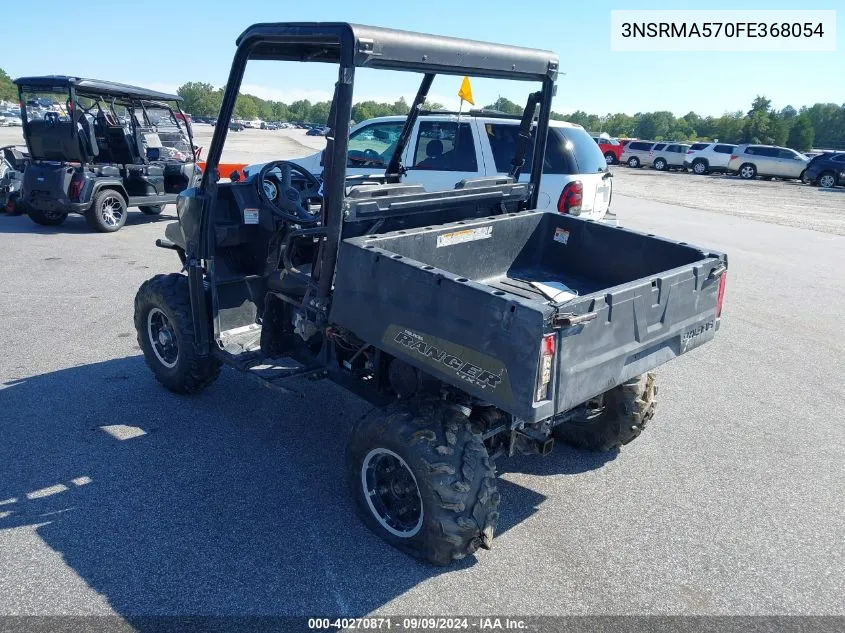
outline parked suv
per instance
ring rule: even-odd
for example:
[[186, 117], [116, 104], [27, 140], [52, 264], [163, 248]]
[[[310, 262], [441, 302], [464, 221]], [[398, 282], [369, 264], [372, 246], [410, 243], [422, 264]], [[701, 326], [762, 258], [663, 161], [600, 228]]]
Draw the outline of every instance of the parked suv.
[[[440, 191], [453, 188], [463, 180], [507, 174], [510, 169], [520, 121], [520, 117], [479, 111], [462, 114], [424, 111], [418, 119], [402, 158], [402, 163], [407, 170], [402, 182], [423, 185], [427, 191]], [[615, 216], [608, 213], [612, 192], [611, 172], [599, 147], [581, 126], [561, 121], [551, 121], [544, 168], [537, 208], [550, 210], [615, 223]], [[353, 127], [350, 133], [347, 175], [383, 175], [405, 121], [405, 116], [390, 116], [366, 120]], [[323, 171], [320, 152], [293, 161], [317, 176]], [[533, 143], [526, 152], [525, 165], [530, 164], [533, 154]], [[246, 167], [247, 175], [256, 172], [261, 165]], [[528, 170], [524, 169], [520, 180], [527, 182], [529, 178]]]
[[696, 143], [691, 146], [687, 152], [684, 165], [698, 175], [705, 175], [711, 172], [727, 172], [729, 163], [732, 155], [737, 147], [736, 145], [720, 143]]
[[661, 171], [676, 169], [683, 169], [687, 151], [691, 146], [687, 144], [673, 143], [668, 143], [657, 149], [657, 144], [651, 154], [651, 163], [654, 169]]
[[804, 181], [824, 188], [830, 188], [840, 185], [845, 185], [845, 152], [825, 152], [820, 155], [815, 156], [809, 163], [806, 169], [804, 177]]
[[808, 158], [792, 149], [774, 146], [744, 144], [738, 146], [730, 158], [728, 168], [731, 173], [738, 174], [741, 178], [749, 180], [759, 176], [789, 179], [802, 179], [806, 168], [809, 162]]
[[655, 142], [651, 141], [646, 141], [639, 140], [628, 142], [624, 147], [623, 152], [619, 161], [628, 165], [628, 167], [635, 168], [650, 164], [650, 153], [655, 146]]
[[614, 165], [619, 162], [623, 151], [623, 146], [618, 140], [604, 137], [593, 136], [593, 139], [598, 145], [604, 156], [608, 165]]

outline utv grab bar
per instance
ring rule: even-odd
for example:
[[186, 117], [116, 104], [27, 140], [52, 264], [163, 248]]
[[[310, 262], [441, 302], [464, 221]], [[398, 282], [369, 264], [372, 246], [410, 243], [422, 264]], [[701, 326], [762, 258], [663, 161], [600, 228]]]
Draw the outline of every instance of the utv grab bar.
[[553, 318], [553, 327], [558, 328], [564, 328], [573, 327], [584, 323], [596, 319], [598, 315], [596, 312], [591, 312], [580, 315], [576, 315], [571, 313], [567, 314], [557, 315]]
[[156, 239], [155, 244], [157, 247], [172, 250], [179, 250], [179, 247], [174, 243], [169, 240], [160, 238], [161, 239]]

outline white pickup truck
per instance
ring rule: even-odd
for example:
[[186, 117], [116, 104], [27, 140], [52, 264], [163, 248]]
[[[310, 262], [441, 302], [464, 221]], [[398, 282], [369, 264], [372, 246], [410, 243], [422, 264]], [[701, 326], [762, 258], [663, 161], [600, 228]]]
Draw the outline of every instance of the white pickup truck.
[[[452, 189], [461, 180], [508, 173], [513, 158], [520, 121], [519, 117], [481, 111], [463, 113], [423, 112], [417, 121], [401, 162], [407, 170], [405, 182], [423, 185], [429, 191]], [[595, 142], [581, 126], [561, 121], [551, 121], [538, 208], [551, 210], [615, 224], [615, 216], [609, 213], [612, 190], [612, 179], [605, 158]], [[367, 120], [355, 125], [350, 134], [347, 175], [383, 174], [405, 121], [405, 116], [391, 116]], [[294, 160], [316, 175], [322, 172], [320, 152]], [[531, 165], [532, 147], [525, 156], [525, 165]], [[524, 169], [520, 180], [529, 181], [529, 175]]]

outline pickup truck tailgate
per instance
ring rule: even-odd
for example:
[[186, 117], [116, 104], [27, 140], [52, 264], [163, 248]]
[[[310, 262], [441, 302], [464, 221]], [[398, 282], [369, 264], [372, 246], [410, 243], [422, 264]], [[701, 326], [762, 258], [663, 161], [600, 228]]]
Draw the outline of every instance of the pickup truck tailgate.
[[[529, 422], [550, 418], [712, 339], [719, 323], [717, 309], [728, 261], [725, 255], [649, 235], [556, 213], [532, 211], [348, 239], [341, 242], [330, 319], [386, 352]], [[548, 350], [549, 338], [554, 340], [550, 385], [538, 396], [537, 380], [541, 373], [541, 353]]]

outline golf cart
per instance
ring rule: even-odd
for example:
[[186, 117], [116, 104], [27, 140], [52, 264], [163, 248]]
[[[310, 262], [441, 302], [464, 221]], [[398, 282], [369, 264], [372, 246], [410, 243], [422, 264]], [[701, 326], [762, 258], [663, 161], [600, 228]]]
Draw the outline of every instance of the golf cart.
[[[117, 83], [63, 76], [20, 77], [16, 81], [20, 97], [24, 136], [31, 155], [31, 166], [25, 173], [19, 203], [36, 223], [47, 226], [60, 225], [70, 212], [84, 215], [92, 229], [103, 232], [117, 231], [126, 223], [128, 206], [136, 206], [147, 215], [159, 215], [166, 204], [175, 202], [179, 193], [198, 182], [191, 131], [179, 106], [182, 97]], [[44, 110], [43, 103], [51, 104]]]
[[21, 213], [16, 203], [20, 193], [24, 171], [29, 163], [30, 158], [26, 147], [13, 145], [0, 148], [0, 212], [4, 211], [12, 216]]
[[[353, 427], [345, 454], [349, 490], [365, 523], [394, 547], [440, 566], [490, 546], [499, 512], [494, 460], [518, 453], [549, 454], [555, 438], [591, 450], [612, 450], [635, 439], [655, 413], [655, 367], [713, 339], [721, 314], [728, 258], [722, 254], [564, 214], [535, 211], [559, 59], [551, 52], [334, 22], [253, 25], [240, 36], [200, 187], [186, 191], [177, 201], [178, 223], [170, 224], [156, 245], [179, 252], [184, 272], [154, 276], [137, 290], [134, 322], [143, 356], [158, 381], [174, 392], [191, 395], [211, 385], [226, 364], [283, 393], [304, 378], [329, 378], [376, 406]], [[528, 95], [508, 176], [462, 179], [447, 191], [426, 191], [422, 186], [402, 183], [401, 156], [436, 73], [531, 82], [538, 88]], [[330, 112], [322, 182], [297, 164], [279, 159], [244, 177], [223, 183], [218, 165], [248, 59], [321, 62], [337, 65], [338, 73]], [[345, 177], [354, 82], [358, 67], [420, 73], [423, 79], [383, 176]], [[529, 183], [518, 181], [535, 125]], [[341, 432], [335, 420], [314, 420], [329, 433]]]

